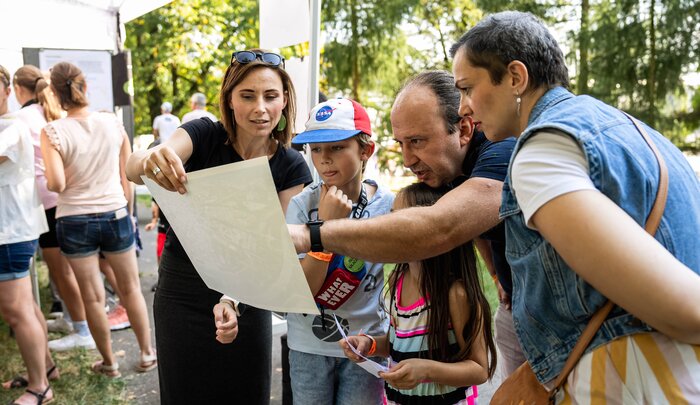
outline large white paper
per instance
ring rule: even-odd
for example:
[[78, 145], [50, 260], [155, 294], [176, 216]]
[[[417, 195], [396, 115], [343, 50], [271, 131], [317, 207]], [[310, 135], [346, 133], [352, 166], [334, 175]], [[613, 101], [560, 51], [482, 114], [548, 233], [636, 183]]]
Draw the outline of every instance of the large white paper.
[[[335, 315], [333, 314], [334, 319], [336, 323], [338, 331], [339, 331], [343, 339], [355, 354], [364, 359], [365, 360], [361, 362], [356, 364], [375, 376], [375, 377], [382, 378], [379, 376], [379, 372], [388, 372], [389, 368], [370, 359], [366, 357], [360, 352], [349, 342], [342, 326]], [[391, 363], [391, 360], [388, 361]]]
[[310, 291], [287, 229], [266, 157], [249, 160], [188, 173], [187, 193], [183, 195], [165, 190], [143, 175], [143, 180], [167, 218], [194, 266], [208, 287], [256, 307], [273, 311], [318, 314], [318, 310]]

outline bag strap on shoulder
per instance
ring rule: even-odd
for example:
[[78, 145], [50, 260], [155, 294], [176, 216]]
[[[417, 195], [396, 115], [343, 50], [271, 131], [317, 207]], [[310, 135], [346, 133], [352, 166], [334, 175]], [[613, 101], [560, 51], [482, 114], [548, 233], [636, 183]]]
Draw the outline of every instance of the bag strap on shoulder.
[[[614, 306], [613, 302], [608, 300], [603, 307], [597, 310], [582, 333], [564, 365], [564, 367], [555, 381], [555, 386], [551, 393], [550, 398], [554, 396], [564, 383], [570, 373], [576, 365], [597, 332], [611, 311]], [[657, 160], [659, 168], [659, 185], [657, 191], [656, 198], [645, 224], [645, 230], [654, 237], [664, 211], [668, 192], [668, 171], [664, 160], [653, 141], [644, 129], [638, 123], [635, 119], [628, 114], [623, 112], [633, 123], [648, 145], [654, 154]]]

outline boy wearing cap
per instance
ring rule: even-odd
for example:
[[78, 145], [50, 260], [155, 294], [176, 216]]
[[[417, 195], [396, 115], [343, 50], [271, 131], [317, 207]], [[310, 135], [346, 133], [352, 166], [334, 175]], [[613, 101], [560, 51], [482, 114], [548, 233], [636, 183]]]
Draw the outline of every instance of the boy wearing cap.
[[[294, 403], [303, 404], [382, 404], [383, 382], [347, 359], [337, 343], [341, 336], [337, 328], [334, 315], [347, 334], [365, 334], [384, 333], [388, 326], [388, 319], [379, 303], [383, 284], [383, 265], [321, 251], [299, 255], [310, 288], [321, 311], [321, 315], [288, 314], [288, 343], [290, 350], [290, 372]], [[307, 224], [311, 227], [320, 227], [323, 220], [349, 217], [359, 219], [389, 213], [395, 196], [372, 180], [363, 179], [364, 168], [374, 149], [369, 118], [364, 108], [353, 100], [340, 98], [327, 101], [314, 107], [306, 124], [306, 131], [299, 134], [291, 141], [296, 144], [308, 144], [314, 165], [322, 180], [309, 186], [291, 200], [286, 215], [287, 222], [293, 224]]]

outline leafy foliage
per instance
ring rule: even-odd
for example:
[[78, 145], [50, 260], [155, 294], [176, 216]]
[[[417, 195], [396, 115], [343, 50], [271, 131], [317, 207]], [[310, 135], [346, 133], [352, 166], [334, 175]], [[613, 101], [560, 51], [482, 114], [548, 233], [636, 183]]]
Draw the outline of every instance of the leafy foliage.
[[238, 0], [234, 2], [222, 0], [187, 0], [173, 2], [128, 23], [125, 46], [132, 51], [132, 59], [135, 93], [135, 124], [137, 133], [150, 133], [153, 118], [160, 113], [160, 104], [165, 101], [173, 102], [173, 114], [181, 116], [189, 110], [189, 98], [193, 92], [205, 93], [210, 104], [208, 109], [218, 116], [218, 92], [224, 72], [230, 60], [232, 52], [258, 43], [258, 8], [256, 0]]
[[[450, 69], [449, 46], [486, 13], [510, 9], [529, 11], [544, 19], [552, 29], [568, 32], [563, 43], [571, 69], [573, 88], [582, 93], [587, 93], [628, 111], [655, 126], [680, 146], [685, 148], [683, 137], [700, 124], [698, 93], [683, 84], [681, 75], [697, 70], [700, 50], [700, 3], [696, 0], [429, 0], [323, 0], [322, 25], [324, 41], [321, 60], [321, 90], [328, 95], [353, 97], [375, 112], [376, 120], [373, 125], [381, 146], [378, 150], [381, 167], [388, 168], [400, 167], [400, 150], [391, 140], [389, 114], [394, 95], [406, 78], [424, 69]], [[137, 133], [149, 133], [152, 120], [159, 112], [159, 105], [166, 100], [173, 102], [175, 114], [180, 115], [188, 110], [188, 99], [195, 90], [205, 93], [210, 101], [210, 111], [218, 114], [218, 88], [232, 51], [258, 45], [258, 9], [256, 0], [180, 0], [127, 24], [127, 47], [131, 49], [136, 92], [135, 109]], [[285, 57], [308, 54], [308, 42], [280, 50]]]

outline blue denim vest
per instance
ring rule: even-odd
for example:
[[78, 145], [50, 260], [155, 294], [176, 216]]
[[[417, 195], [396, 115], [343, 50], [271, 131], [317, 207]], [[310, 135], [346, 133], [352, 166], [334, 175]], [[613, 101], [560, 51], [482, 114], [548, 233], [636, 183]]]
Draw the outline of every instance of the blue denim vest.
[[[539, 233], [527, 227], [511, 186], [510, 174], [504, 185], [500, 215], [506, 226], [506, 256], [512, 268], [513, 282], [512, 308], [515, 328], [524, 351], [538, 379], [544, 383], [556, 377], [593, 313], [604, 304], [606, 298], [578, 276]], [[590, 177], [595, 187], [618, 205], [643, 226], [655, 200], [658, 184], [658, 166], [655, 157], [629, 118], [618, 110], [588, 96], [575, 96], [565, 89], [560, 87], [547, 91], [536, 104], [530, 116], [527, 128], [519, 138], [513, 154], [513, 158], [530, 136], [544, 129], [556, 129], [574, 138], [581, 146], [588, 161]], [[700, 275], [700, 183], [679, 150], [655, 130], [642, 124], [664, 157], [669, 171], [669, 191], [664, 213], [655, 238], [683, 263]], [[638, 332], [649, 331], [650, 327], [617, 306], [598, 332], [588, 349], [589, 351], [616, 338]]]

